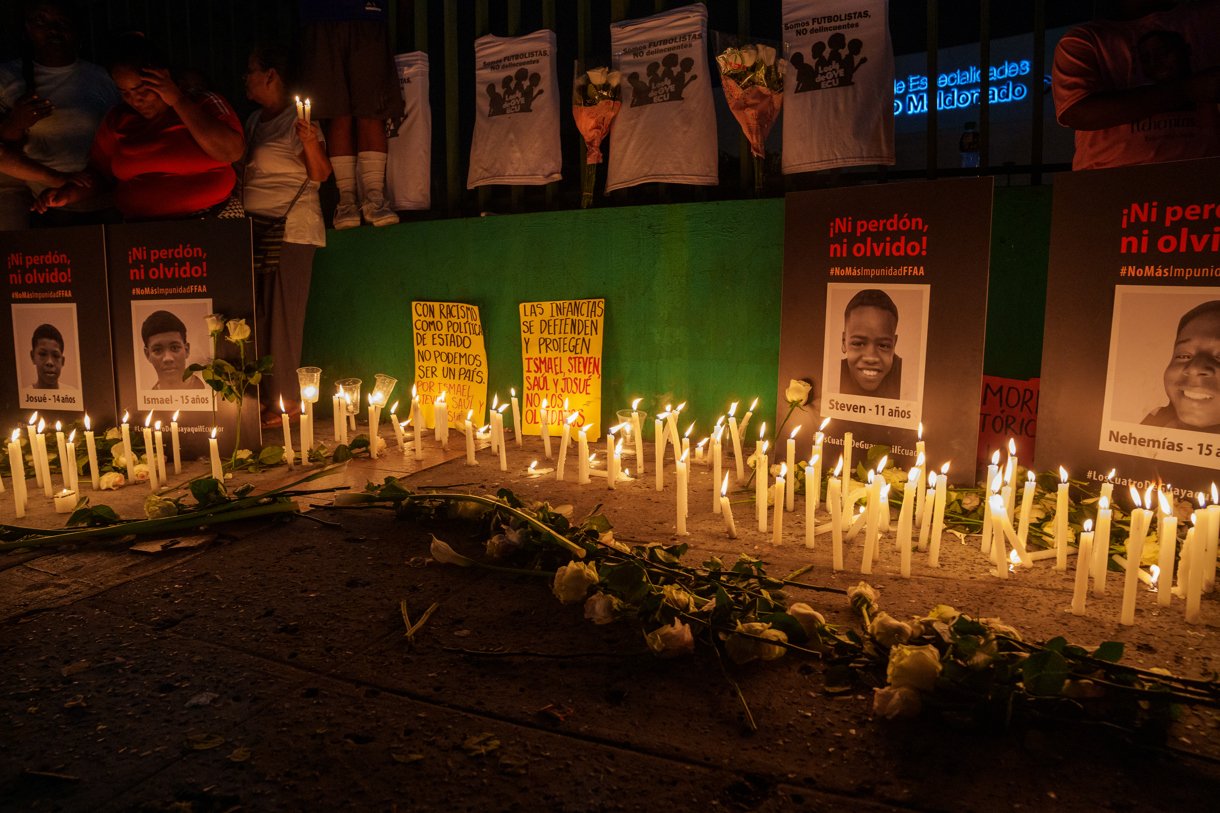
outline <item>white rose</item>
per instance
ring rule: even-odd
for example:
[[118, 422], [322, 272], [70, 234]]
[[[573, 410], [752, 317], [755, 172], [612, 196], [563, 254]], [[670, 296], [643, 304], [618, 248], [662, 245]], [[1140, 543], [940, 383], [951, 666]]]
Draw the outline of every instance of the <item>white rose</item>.
[[785, 392], [785, 399], [791, 404], [798, 406], [803, 406], [806, 402], [812, 388], [811, 385], [801, 380], [792, 379]]
[[580, 602], [585, 600], [589, 587], [599, 581], [598, 575], [595, 567], [591, 564], [573, 561], [557, 570], [553, 585], [553, 593], [563, 603], [568, 604]]
[[618, 87], [621, 82], [621, 72], [616, 70], [609, 72], [607, 80], [611, 88], [612, 87]]
[[1000, 618], [981, 618], [980, 622], [991, 630], [993, 634], [1009, 636], [1019, 641], [1023, 639], [1017, 629], [1009, 625], [1004, 624]]
[[609, 69], [602, 67], [604, 68], [598, 68], [590, 69], [586, 72], [590, 83], [599, 86], [606, 83], [608, 78]]
[[136, 482], [145, 482], [149, 480], [150, 476], [148, 464], [140, 463], [134, 466], [133, 471], [134, 478]]
[[671, 626], [663, 626], [646, 635], [646, 643], [655, 655], [662, 658], [670, 658], [694, 653], [694, 638], [689, 625], [675, 620]]
[[104, 438], [110, 440], [115, 440], [121, 438], [121, 432], [119, 428], [115, 427], [110, 427], [112, 428], [107, 429], [104, 435]]
[[950, 605], [937, 604], [930, 612], [927, 617], [934, 621], [939, 621], [948, 625], [952, 625], [962, 614]]
[[691, 596], [681, 585], [666, 585], [662, 587], [664, 603], [678, 610], [685, 611], [691, 609]]
[[776, 48], [761, 44], [757, 46], [759, 58], [768, 66], [771, 66], [775, 64], [776, 56]]
[[589, 597], [585, 604], [584, 611], [585, 618], [590, 620], [599, 625], [609, 624], [615, 620], [616, 599], [602, 592], [599, 592]]
[[871, 612], [875, 610], [877, 597], [877, 592], [862, 580], [858, 585], [847, 589], [847, 595], [849, 602], [853, 608], [860, 612], [867, 611]]
[[792, 604], [786, 612], [800, 623], [806, 634], [812, 638], [816, 637], [817, 630], [826, 623], [824, 617], [819, 613], [815, 611], [807, 604], [799, 602]]
[[99, 490], [116, 490], [126, 485], [126, 480], [124, 475], [119, 472], [108, 472], [101, 475], [99, 479]]
[[112, 450], [112, 459], [114, 467], [120, 469], [126, 469], [126, 456], [117, 450], [123, 447], [116, 445]]
[[913, 617], [911, 621], [907, 622], [911, 630], [910, 640], [916, 640], [926, 635], [934, 634], [934, 629], [930, 619], [924, 619]]
[[738, 622], [737, 631], [729, 636], [725, 643], [725, 651], [737, 664], [744, 664], [756, 659], [769, 660], [781, 657], [784, 653], [784, 647], [767, 643], [757, 638], [787, 642], [787, 635], [779, 630], [774, 629], [768, 624], [760, 622], [752, 622], [745, 624]]
[[176, 516], [178, 512], [177, 504], [174, 501], [166, 499], [155, 494], [151, 494], [145, 499], [143, 508], [147, 519], [153, 519]]
[[375, 438], [376, 447], [378, 454], [382, 453], [386, 448], [386, 439], [379, 436]]
[[882, 689], [874, 689], [873, 713], [890, 719], [901, 718], [912, 718], [918, 716], [921, 709], [921, 697], [917, 690], [906, 687], [887, 687]]
[[981, 502], [980, 495], [976, 493], [969, 493], [962, 496], [961, 501], [961, 507], [964, 512], [970, 512], [977, 508]]
[[474, 565], [474, 561], [454, 551], [450, 545], [432, 535], [432, 541], [430, 551], [432, 558], [439, 562], [457, 565], [464, 567], [468, 567]]
[[758, 57], [758, 52], [756, 46], [752, 45], [747, 45], [740, 49], [741, 58], [743, 66], [747, 68], [751, 67], [754, 64]]
[[215, 313], [207, 316], [205, 319], [209, 333], [217, 334], [223, 331], [225, 326], [225, 317], [221, 314]]
[[890, 616], [884, 612], [880, 612], [870, 623], [868, 631], [877, 641], [882, 646], [888, 648], [900, 644], [904, 644], [911, 639], [912, 630], [909, 625]]
[[237, 343], [246, 341], [250, 337], [251, 329], [244, 319], [236, 319], [227, 321], [227, 326], [229, 334], [229, 341]]
[[897, 645], [891, 648], [887, 669], [887, 681], [893, 687], [907, 687], [929, 691], [933, 690], [942, 668], [938, 651], [931, 644], [922, 646]]

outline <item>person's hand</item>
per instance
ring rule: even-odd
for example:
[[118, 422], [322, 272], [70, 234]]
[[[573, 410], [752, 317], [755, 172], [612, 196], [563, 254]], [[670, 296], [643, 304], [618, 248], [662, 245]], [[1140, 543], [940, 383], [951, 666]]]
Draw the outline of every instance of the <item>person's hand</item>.
[[93, 174], [88, 171], [81, 171], [77, 172], [64, 174], [64, 181], [63, 185], [71, 185], [81, 187], [89, 187], [93, 185], [94, 178]]
[[168, 70], [155, 68], [147, 68], [141, 71], [141, 76], [146, 86], [151, 90], [157, 93], [166, 104], [172, 108], [177, 106], [184, 97], [184, 93], [172, 79]]
[[40, 213], [45, 213], [48, 209], [61, 207], [70, 202], [68, 196], [62, 188], [47, 188], [36, 198], [31, 209]]
[[18, 100], [3, 120], [4, 140], [19, 140], [31, 126], [54, 112], [54, 106], [50, 101], [31, 94], [27, 94]]
[[313, 121], [307, 122], [303, 119], [298, 118], [295, 122], [296, 133], [300, 141], [304, 144], [312, 142], [318, 142], [319, 127], [317, 122]]

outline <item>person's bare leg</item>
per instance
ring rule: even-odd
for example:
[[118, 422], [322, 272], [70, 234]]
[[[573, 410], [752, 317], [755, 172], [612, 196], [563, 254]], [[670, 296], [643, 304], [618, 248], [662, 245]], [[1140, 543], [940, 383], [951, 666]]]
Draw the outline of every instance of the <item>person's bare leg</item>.
[[357, 159], [363, 193], [362, 211], [366, 220], [376, 226], [390, 225], [398, 222], [398, 218], [385, 200], [385, 179], [386, 155], [388, 147], [384, 121], [377, 119], [356, 118]]

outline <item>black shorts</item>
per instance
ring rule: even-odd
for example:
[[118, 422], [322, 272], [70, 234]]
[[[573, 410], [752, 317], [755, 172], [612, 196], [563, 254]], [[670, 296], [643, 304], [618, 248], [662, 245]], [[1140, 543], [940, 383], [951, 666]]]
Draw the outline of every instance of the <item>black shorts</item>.
[[327, 119], [347, 116], [383, 120], [402, 116], [405, 110], [388, 39], [388, 25], [367, 20], [310, 24], [304, 27], [302, 39], [302, 94], [310, 97], [312, 118]]

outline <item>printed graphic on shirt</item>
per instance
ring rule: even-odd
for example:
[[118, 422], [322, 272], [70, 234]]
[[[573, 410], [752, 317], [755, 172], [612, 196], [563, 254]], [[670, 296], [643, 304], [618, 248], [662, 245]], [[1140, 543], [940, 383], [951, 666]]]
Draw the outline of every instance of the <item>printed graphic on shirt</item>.
[[688, 86], [698, 79], [698, 75], [693, 73], [695, 62], [691, 57], [680, 58], [679, 53], [671, 52], [659, 62], [654, 61], [648, 64], [645, 72], [646, 76], [642, 79], [638, 71], [631, 72], [626, 78], [632, 89], [631, 108], [643, 105], [677, 101], [683, 101], [683, 93]]
[[515, 73], [503, 76], [499, 88], [493, 83], [488, 83], [486, 90], [489, 100], [488, 117], [518, 113], [531, 113], [534, 100], [543, 95], [546, 91], [539, 87], [543, 76], [537, 72], [530, 72], [526, 67], [520, 67]]
[[796, 93], [845, 87], [854, 84], [854, 75], [869, 59], [863, 55], [864, 41], [858, 38], [848, 40], [842, 32], [832, 34], [827, 40], [813, 43], [808, 56], [796, 50], [789, 59], [796, 73]]

